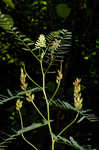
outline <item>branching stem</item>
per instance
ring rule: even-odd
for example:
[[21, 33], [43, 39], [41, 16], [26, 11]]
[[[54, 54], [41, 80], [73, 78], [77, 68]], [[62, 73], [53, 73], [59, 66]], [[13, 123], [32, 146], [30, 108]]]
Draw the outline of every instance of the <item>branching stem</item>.
[[58, 133], [57, 137], [61, 135], [62, 133], [63, 135], [63, 131], [64, 132], [73, 124], [74, 124], [77, 119], [79, 115], [79, 113], [77, 113], [77, 114], [73, 121], [71, 122], [64, 128]]
[[25, 67], [24, 65], [24, 70], [26, 75], [30, 80], [31, 81], [38, 87], [42, 90], [43, 90], [41, 86], [30, 77], [25, 68]]
[[[24, 141], [36, 150], [38, 150], [35, 146], [26, 139], [23, 133], [22, 132], [22, 137]], [[21, 111], [20, 110], [18, 111], [19, 113], [21, 123], [21, 127], [23, 130], [23, 121]]]
[[42, 60], [41, 58], [41, 62], [40, 65], [41, 63], [41, 68], [43, 79], [43, 91], [44, 97], [46, 101], [47, 111], [48, 124], [50, 135], [51, 135], [52, 143], [52, 150], [54, 150], [54, 140], [52, 134], [52, 130], [50, 122], [50, 107], [48, 99], [46, 94], [45, 87], [45, 74], [43, 68]]
[[42, 113], [40, 111], [33, 101], [31, 101], [31, 102], [40, 115], [45, 121], [46, 119]]

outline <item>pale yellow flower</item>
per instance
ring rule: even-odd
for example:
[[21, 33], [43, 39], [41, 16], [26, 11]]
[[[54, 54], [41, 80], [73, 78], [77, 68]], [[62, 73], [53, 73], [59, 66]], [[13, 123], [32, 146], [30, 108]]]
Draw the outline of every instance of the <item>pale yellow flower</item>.
[[21, 66], [21, 72], [20, 76], [21, 88], [22, 90], [26, 90], [28, 85], [26, 82], [26, 74], [24, 72], [23, 68]]
[[45, 48], [46, 46], [46, 40], [44, 35], [42, 34], [41, 34], [35, 44], [35, 48], [38, 48], [36, 49], [41, 48]]
[[56, 78], [56, 83], [58, 84], [61, 79], [62, 81], [63, 76], [62, 72], [59, 70], [58, 69], [58, 74]]
[[52, 44], [51, 48], [54, 50], [56, 50], [59, 46], [60, 48], [60, 44], [61, 40], [54, 39], [56, 40], [52, 42]]
[[56, 40], [54, 41], [53, 41], [50, 48], [51, 48], [51, 59], [55, 58], [54, 57], [54, 53], [56, 49], [60, 47], [60, 44], [61, 40], [54, 39]]
[[82, 102], [83, 102], [83, 98], [81, 96], [81, 85], [80, 84], [81, 80], [77, 78], [75, 81], [74, 83], [73, 81], [74, 89], [74, 105], [77, 109], [81, 109], [83, 105]]

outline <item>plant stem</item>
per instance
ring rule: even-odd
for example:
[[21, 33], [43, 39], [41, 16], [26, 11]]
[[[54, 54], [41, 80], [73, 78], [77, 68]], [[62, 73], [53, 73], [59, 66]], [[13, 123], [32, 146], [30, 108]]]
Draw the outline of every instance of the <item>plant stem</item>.
[[[38, 150], [36, 147], [25, 138], [23, 133], [22, 132], [22, 137], [24, 141], [36, 150]], [[21, 128], [23, 128], [23, 121], [20, 109], [19, 112], [18, 110], [20, 118], [21, 124]]]
[[[60, 86], [60, 84], [61, 80], [59, 80], [57, 87], [51, 98], [52, 101], [53, 99], [56, 95]], [[62, 60], [60, 63], [60, 71], [62, 74]]]
[[35, 55], [33, 51], [32, 52], [30, 48], [30, 51], [35, 58], [40, 62], [39, 58]]
[[53, 61], [51, 61], [48, 66], [45, 72], [45, 75], [47, 73], [51, 66], [52, 62]]
[[33, 101], [31, 101], [33, 105], [40, 115], [45, 121], [46, 119], [37, 107]]
[[51, 98], [52, 101], [53, 99], [56, 95], [60, 86], [60, 80], [59, 82], [56, 89]]
[[74, 123], [75, 123], [76, 119], [77, 120], [79, 113], [77, 113], [77, 114], [73, 121], [69, 123], [66, 127], [61, 130], [57, 136], [58, 137], [59, 136], [65, 131]]
[[[50, 122], [49, 120], [50, 120], [50, 108], [49, 108], [49, 102], [48, 102], [48, 98], [47, 98], [46, 91], [45, 91], [45, 75], [44, 72], [43, 72], [43, 93], [46, 101], [46, 105], [47, 105], [47, 117], [48, 117], [48, 126], [49, 126], [50, 135], [52, 133]], [[42, 70], [43, 71], [43, 70]], [[52, 135], [51, 136], [52, 136]]]
[[49, 106], [50, 108], [49, 103], [46, 93], [45, 88], [45, 74], [43, 70], [43, 68], [42, 59], [41, 61], [40, 65], [41, 63], [41, 68], [43, 79], [43, 93], [46, 101], [47, 109], [47, 113], [48, 123], [49, 131], [51, 136], [52, 142], [52, 150], [54, 150], [54, 140], [52, 134], [52, 130], [50, 122], [50, 110]]
[[24, 70], [27, 77], [38, 87], [42, 90], [42, 87], [30, 77], [25, 68], [25, 67], [24, 65]]
[[52, 150], [54, 150], [55, 140], [53, 138], [52, 143]]

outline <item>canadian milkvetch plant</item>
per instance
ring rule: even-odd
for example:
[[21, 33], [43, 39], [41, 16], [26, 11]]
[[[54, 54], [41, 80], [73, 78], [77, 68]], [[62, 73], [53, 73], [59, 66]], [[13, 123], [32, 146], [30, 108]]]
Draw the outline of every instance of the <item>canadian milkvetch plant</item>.
[[[42, 77], [42, 84], [37, 83], [27, 72], [26, 68], [24, 63], [22, 63], [20, 70], [20, 84], [21, 92], [20, 92], [15, 95], [5, 99], [5, 97], [1, 102], [0, 100], [0, 104], [16, 99], [16, 110], [18, 111], [20, 120], [21, 128], [20, 130], [16, 131], [16, 133], [3, 141], [0, 143], [0, 147], [1, 147], [18, 136], [21, 135], [24, 141], [31, 146], [34, 150], [39, 150], [36, 145], [32, 143], [24, 136], [24, 132], [26, 132], [37, 129], [37, 128], [45, 126], [48, 126], [49, 131], [51, 139], [51, 150], [55, 150], [55, 143], [62, 143], [80, 150], [85, 150], [85, 148], [77, 143], [74, 138], [70, 136], [68, 140], [67, 138], [62, 136], [64, 132], [74, 124], [78, 118], [80, 123], [85, 118], [91, 121], [97, 121], [97, 118], [92, 114], [88, 114], [89, 110], [84, 110], [82, 109], [83, 105], [83, 99], [81, 95], [81, 84], [80, 86], [81, 79], [76, 79], [73, 83], [74, 87], [74, 91], [73, 100], [74, 106], [73, 106], [65, 101], [60, 100], [56, 98], [60, 88], [61, 82], [63, 78], [63, 74], [62, 67], [64, 59], [64, 56], [68, 53], [71, 46], [71, 34], [72, 33], [67, 30], [58, 30], [60, 31], [50, 33], [49, 35], [45, 37], [44, 33], [40, 35], [35, 43], [29, 38], [19, 32], [17, 28], [13, 27], [9, 29], [9, 33], [13, 34], [17, 40], [17, 42], [21, 43], [22, 46], [23, 44], [23, 50], [30, 52], [33, 56], [38, 62], [40, 66]], [[68, 109], [76, 112], [76, 116], [74, 118], [68, 125], [64, 126], [64, 128], [60, 129], [59, 133], [55, 134], [52, 127], [52, 123], [55, 121], [51, 119], [51, 114], [50, 116], [52, 106], [62, 108], [67, 110]], [[30, 126], [24, 127], [23, 119], [21, 110], [23, 109], [23, 105], [24, 103], [23, 99], [24, 97], [26, 101], [32, 105], [41, 117], [43, 121], [43, 122], [38, 123], [34, 123]], [[46, 81], [47, 73], [50, 73], [50, 70], [53, 65], [54, 67], [54, 72], [56, 76], [55, 82], [56, 86], [56, 88], [52, 95], [49, 96], [46, 89], [47, 89], [47, 85]], [[46, 112], [47, 116], [44, 115], [40, 109], [35, 103], [36, 93], [38, 91], [42, 92], [43, 96], [44, 103], [46, 104]], [[33, 84], [34, 88], [30, 89], [28, 89], [29, 85], [28, 86], [27, 77]], [[55, 70], [55, 67], [57, 63], [58, 68], [59, 69]], [[1, 16], [1, 20], [3, 20], [4, 14], [2, 18]], [[31, 45], [33, 46], [35, 47], [31, 47]]]

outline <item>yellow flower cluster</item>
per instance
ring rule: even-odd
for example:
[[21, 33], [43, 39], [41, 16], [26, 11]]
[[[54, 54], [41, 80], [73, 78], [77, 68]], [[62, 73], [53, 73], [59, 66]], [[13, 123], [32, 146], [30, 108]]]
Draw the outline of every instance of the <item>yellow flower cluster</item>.
[[30, 93], [32, 92], [27, 92], [26, 95], [26, 99], [28, 102], [32, 102], [34, 99], [35, 95], [33, 94]]
[[[20, 83], [21, 81], [21, 89], [25, 91], [27, 89], [28, 83], [26, 83], [26, 74], [24, 72], [23, 68], [21, 68]], [[33, 96], [35, 95], [30, 92], [27, 92], [26, 95], [26, 99], [28, 102], [32, 102], [33, 101], [35, 96]]]
[[77, 109], [81, 110], [79, 109], [82, 109], [83, 103], [82, 105], [83, 99], [81, 96], [81, 85], [80, 84], [81, 80], [77, 78], [75, 81], [74, 83], [73, 81], [74, 89], [74, 105]]
[[54, 57], [54, 53], [57, 48], [61, 46], [60, 45], [61, 40], [54, 39], [56, 40], [54, 42], [53, 40], [51, 47], [50, 46], [51, 50], [51, 59], [55, 58]]
[[42, 34], [41, 34], [35, 44], [35, 48], [38, 48], [36, 49], [41, 48], [42, 48], [46, 47], [46, 40], [44, 35]]
[[22, 107], [22, 102], [19, 98], [16, 102], [16, 109], [19, 111]]
[[21, 72], [20, 76], [21, 88], [22, 90], [26, 90], [28, 85], [26, 82], [26, 74], [24, 72], [23, 68], [21, 66]]
[[61, 79], [62, 81], [63, 76], [62, 72], [59, 70], [58, 69], [58, 74], [56, 78], [56, 83], [58, 84]]
[[[27, 82], [26, 84], [26, 74], [25, 74], [23, 69], [21, 66], [21, 72], [20, 76], [21, 88], [22, 90], [26, 91], [28, 84]], [[26, 99], [28, 102], [32, 102], [34, 99], [35, 95], [30, 92], [28, 92], [24, 95], [26, 95]], [[19, 98], [16, 102], [16, 108], [19, 112], [20, 108], [22, 108], [22, 100], [21, 102]]]

